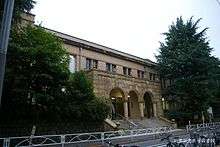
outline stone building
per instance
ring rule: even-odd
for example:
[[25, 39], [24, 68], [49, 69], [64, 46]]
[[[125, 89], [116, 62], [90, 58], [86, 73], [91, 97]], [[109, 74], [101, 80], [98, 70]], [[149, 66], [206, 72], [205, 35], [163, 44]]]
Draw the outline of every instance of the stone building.
[[104, 97], [111, 99], [112, 105], [113, 113], [126, 118], [142, 118], [146, 117], [149, 118], [155, 116], [162, 115], [161, 90], [161, 86], [160, 82], [159, 77], [155, 69], [156, 64], [150, 60], [144, 59], [125, 53], [94, 43], [81, 39], [59, 32], [53, 30], [47, 29], [48, 31], [53, 33], [64, 41], [64, 45], [68, 50], [70, 54], [70, 68], [72, 72], [83, 70], [87, 72], [93, 83], [94, 91], [97, 96]]
[[[107, 47], [88, 41], [78, 38], [59, 32], [44, 28], [48, 31], [54, 34], [60, 38], [64, 41], [64, 46], [68, 51], [70, 55], [70, 68], [71, 72], [83, 70], [88, 74], [92, 82], [94, 87], [94, 91], [97, 96], [108, 98], [112, 103], [112, 116], [116, 115], [125, 118], [148, 118], [155, 117], [163, 115], [161, 93], [161, 86], [160, 79], [155, 68], [157, 64], [147, 59], [143, 59], [139, 57], [129, 54]], [[29, 17], [23, 17], [29, 22], [34, 22], [34, 15], [28, 16]]]

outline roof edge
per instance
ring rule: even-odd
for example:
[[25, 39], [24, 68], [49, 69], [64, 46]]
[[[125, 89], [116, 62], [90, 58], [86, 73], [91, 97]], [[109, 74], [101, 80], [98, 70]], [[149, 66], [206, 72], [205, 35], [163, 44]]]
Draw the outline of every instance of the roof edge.
[[97, 43], [92, 42], [87, 40], [76, 37], [65, 33], [61, 32], [55, 30], [40, 26], [42, 28], [49, 31], [49, 32], [54, 33], [59, 37], [63, 39], [67, 39], [67, 40], [75, 42], [80, 43], [91, 46], [95, 48], [100, 49], [111, 52], [112, 53], [120, 55], [125, 57], [126, 58], [132, 58], [134, 60], [138, 60], [136, 61], [142, 62], [149, 65], [153, 65], [154, 66], [158, 64], [154, 62], [149, 59], [145, 59], [128, 53], [117, 50], [103, 45], [101, 45]]

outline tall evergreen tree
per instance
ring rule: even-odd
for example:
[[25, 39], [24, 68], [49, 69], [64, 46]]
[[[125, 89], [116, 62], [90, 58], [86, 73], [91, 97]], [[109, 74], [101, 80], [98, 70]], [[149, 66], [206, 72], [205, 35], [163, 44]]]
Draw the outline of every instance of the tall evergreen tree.
[[162, 77], [163, 78], [171, 80], [172, 85], [167, 88], [167, 97], [177, 103], [179, 102], [181, 105], [180, 110], [183, 112], [187, 112], [191, 113], [196, 112], [201, 113], [202, 111], [206, 111], [210, 101], [214, 96], [211, 89], [212, 87], [209, 81], [214, 78], [212, 70], [218, 66], [216, 58], [211, 55], [212, 48], [209, 45], [209, 41], [207, 40], [206, 33], [207, 28], [200, 31], [198, 24], [201, 19], [194, 22], [192, 18], [185, 22], [180, 16], [176, 21], [176, 22], [171, 25], [168, 32], [164, 33], [165, 37], [165, 42], [160, 45], [159, 51], [159, 55], [156, 56], [159, 67], [159, 71]]

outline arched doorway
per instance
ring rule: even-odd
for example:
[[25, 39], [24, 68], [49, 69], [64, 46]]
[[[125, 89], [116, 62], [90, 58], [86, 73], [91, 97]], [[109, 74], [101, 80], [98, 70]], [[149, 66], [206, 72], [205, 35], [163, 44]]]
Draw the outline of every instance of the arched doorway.
[[128, 95], [128, 116], [131, 118], [140, 118], [140, 112], [138, 100], [138, 96], [137, 96], [136, 92], [132, 91], [130, 91]]
[[111, 100], [112, 104], [112, 119], [121, 119], [121, 116], [124, 116], [124, 110], [123, 105], [124, 99], [124, 95], [123, 91], [119, 88], [115, 88], [111, 90], [110, 95]]
[[153, 105], [151, 97], [149, 93], [147, 91], [144, 95], [144, 100], [145, 104], [144, 115], [145, 117], [150, 118], [154, 116], [153, 113]]

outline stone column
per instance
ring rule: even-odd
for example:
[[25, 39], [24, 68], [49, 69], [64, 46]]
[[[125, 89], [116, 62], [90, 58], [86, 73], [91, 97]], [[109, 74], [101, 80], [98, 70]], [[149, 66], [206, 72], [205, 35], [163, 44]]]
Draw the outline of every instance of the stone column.
[[153, 104], [153, 113], [154, 117], [157, 117], [157, 106], [155, 101]]
[[123, 103], [124, 107], [124, 116], [127, 120], [128, 118], [128, 101], [124, 101], [124, 105]]
[[143, 102], [139, 102], [140, 115], [143, 120], [144, 117], [144, 103]]

